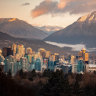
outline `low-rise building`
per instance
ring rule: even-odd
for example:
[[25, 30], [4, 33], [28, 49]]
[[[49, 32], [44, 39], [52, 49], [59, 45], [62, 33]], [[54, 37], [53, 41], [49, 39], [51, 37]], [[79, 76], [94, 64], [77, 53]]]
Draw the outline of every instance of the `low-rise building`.
[[86, 64], [86, 72], [92, 72], [96, 71], [96, 64]]

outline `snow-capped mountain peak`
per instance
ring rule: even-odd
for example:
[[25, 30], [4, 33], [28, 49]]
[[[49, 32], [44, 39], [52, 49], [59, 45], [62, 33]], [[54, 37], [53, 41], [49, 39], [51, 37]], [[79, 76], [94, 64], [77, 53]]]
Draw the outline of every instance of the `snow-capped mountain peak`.
[[77, 22], [83, 22], [87, 19], [88, 15], [84, 16], [83, 16], [78, 19]]
[[93, 21], [93, 22], [96, 21], [96, 11], [95, 11], [90, 14], [80, 17], [77, 21], [78, 22], [85, 22], [85, 21], [89, 22], [89, 23]]

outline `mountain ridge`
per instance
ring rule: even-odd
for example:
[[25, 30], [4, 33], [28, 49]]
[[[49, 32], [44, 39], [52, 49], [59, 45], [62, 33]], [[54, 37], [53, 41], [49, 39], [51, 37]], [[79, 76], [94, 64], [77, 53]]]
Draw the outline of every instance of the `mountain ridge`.
[[41, 30], [36, 28], [30, 24], [29, 24], [26, 22], [22, 20], [20, 20], [17, 18], [0, 18], [0, 31], [8, 34], [14, 37], [21, 38], [37, 39], [40, 39], [41, 40], [45, 38], [46, 36], [47, 38], [47, 33], [46, 33]]
[[53, 26], [47, 25], [45, 26], [39, 26], [35, 27], [38, 28], [42, 30], [48, 34], [50, 35], [51, 34], [64, 28], [59, 26]]
[[[79, 18], [77, 21], [72, 24], [61, 30], [56, 32], [44, 39], [46, 41], [50, 41], [62, 43], [71, 44], [82, 44], [82, 43], [86, 45], [88, 47], [96, 47], [96, 38], [95, 40], [96, 36], [96, 21], [95, 23], [96, 17], [96, 10], [94, 13], [93, 11], [90, 15], [89, 13], [85, 19], [84, 16]], [[82, 22], [79, 21], [83, 18]], [[93, 20], [92, 18], [93, 16]], [[91, 21], [90, 19], [91, 17]]]
[[22, 38], [24, 39], [20, 38], [15, 38], [5, 33], [1, 32], [0, 33], [0, 48], [3, 49], [1, 48], [12, 46], [13, 43], [19, 44], [23, 44], [25, 48], [30, 47], [32, 48], [32, 50], [37, 52], [39, 48], [43, 48], [47, 50], [52, 52], [53, 53], [57, 53], [57, 52], [63, 55], [66, 54], [66, 56], [68, 51], [68, 53], [72, 53], [72, 51], [70, 47], [68, 48], [64, 47], [66, 48], [61, 48], [54, 45], [49, 44], [43, 41], [44, 40], [30, 39], [26, 39]]

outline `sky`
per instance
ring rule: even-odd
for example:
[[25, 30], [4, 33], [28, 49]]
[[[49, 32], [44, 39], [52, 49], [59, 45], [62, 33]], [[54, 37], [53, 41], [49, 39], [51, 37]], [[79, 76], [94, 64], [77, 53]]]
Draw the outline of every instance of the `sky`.
[[78, 18], [95, 10], [96, 10], [96, 0], [0, 0], [0, 18], [18, 18], [27, 22], [35, 26], [45, 26], [49, 25], [52, 26], [56, 26], [65, 27], [71, 24], [77, 20]]

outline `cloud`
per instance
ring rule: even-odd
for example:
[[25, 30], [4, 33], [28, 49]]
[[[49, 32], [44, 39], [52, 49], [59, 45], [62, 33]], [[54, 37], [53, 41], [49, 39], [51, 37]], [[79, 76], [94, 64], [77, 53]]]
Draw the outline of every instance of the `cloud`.
[[65, 8], [68, 2], [72, 1], [70, 0], [60, 0], [60, 2], [58, 4], [58, 8], [61, 9]]
[[58, 43], [49, 41], [45, 41], [46, 43], [57, 46], [63, 48], [64, 47], [68, 47], [72, 48], [72, 51], [81, 51], [82, 48], [85, 48], [86, 50], [86, 46], [83, 44], [74, 44], [76, 45], [68, 44]]
[[53, 15], [56, 14], [64, 14], [65, 12], [69, 12], [71, 14], [77, 14], [89, 12], [96, 10], [96, 0], [59, 0], [59, 2], [51, 0], [45, 0], [43, 1], [37, 6], [32, 10], [32, 17], [37, 17], [45, 14], [49, 14], [49, 13]]
[[57, 2], [54, 2], [50, 0], [46, 0], [42, 2], [41, 1], [40, 5], [36, 6], [36, 8], [32, 10], [32, 16], [33, 18], [36, 17], [40, 16], [44, 14], [51, 13], [55, 13], [52, 11], [54, 11], [57, 5]]
[[71, 14], [77, 14], [89, 12], [95, 10], [96, 10], [96, 0], [70, 0], [70, 2], [68, 2], [66, 6], [63, 10], [63, 12], [69, 12]]
[[22, 6], [26, 6], [31, 4], [30, 3], [23, 3]]

